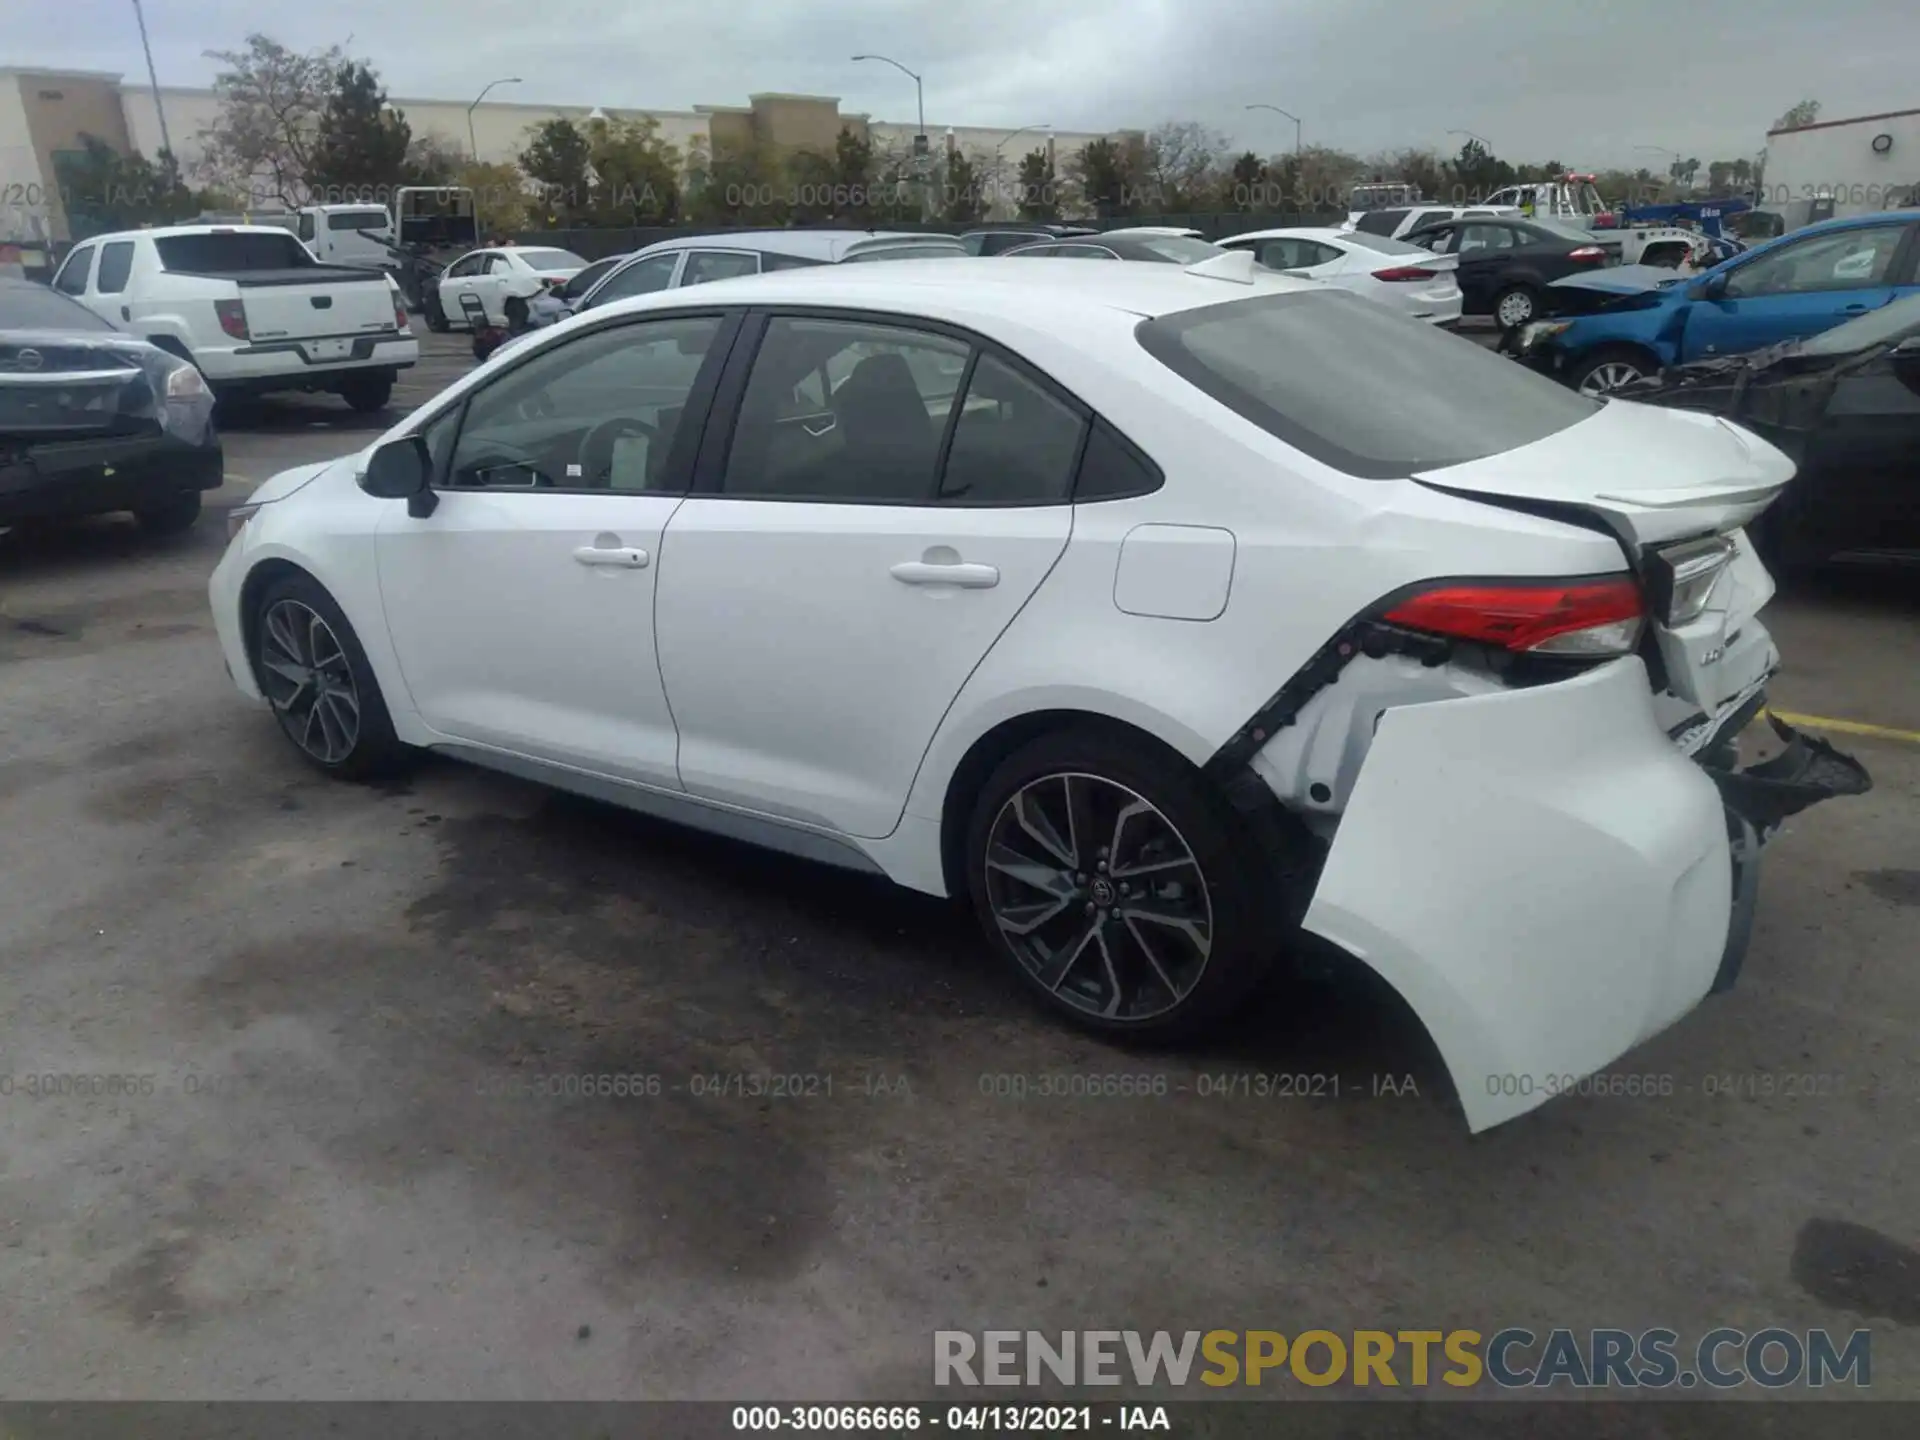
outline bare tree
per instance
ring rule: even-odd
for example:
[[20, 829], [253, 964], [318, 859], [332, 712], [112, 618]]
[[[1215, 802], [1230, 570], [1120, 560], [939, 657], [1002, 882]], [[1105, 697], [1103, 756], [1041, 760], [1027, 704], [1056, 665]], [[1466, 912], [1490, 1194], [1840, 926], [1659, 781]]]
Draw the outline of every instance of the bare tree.
[[1211, 208], [1216, 202], [1222, 184], [1222, 158], [1229, 150], [1226, 136], [1197, 122], [1166, 122], [1158, 126], [1145, 137], [1132, 178], [1151, 196], [1142, 204], [1164, 213], [1183, 213]]
[[207, 175], [228, 190], [255, 199], [273, 199], [292, 206], [302, 203], [321, 120], [348, 57], [340, 46], [306, 53], [292, 51], [264, 34], [253, 33], [242, 50], [206, 52], [222, 66], [213, 84], [220, 111], [200, 135]]

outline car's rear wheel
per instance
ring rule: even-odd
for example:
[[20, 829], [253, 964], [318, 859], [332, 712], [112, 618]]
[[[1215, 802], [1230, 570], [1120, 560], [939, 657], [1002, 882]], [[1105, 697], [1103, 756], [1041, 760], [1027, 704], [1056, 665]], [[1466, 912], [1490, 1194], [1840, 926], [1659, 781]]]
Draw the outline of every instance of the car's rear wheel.
[[354, 376], [342, 381], [339, 393], [351, 408], [360, 413], [371, 413], [386, 407], [390, 401], [395, 382], [390, 373], [376, 375]]
[[1568, 376], [1568, 384], [1582, 394], [1598, 398], [1654, 373], [1656, 369], [1645, 355], [1635, 350], [1615, 347], [1604, 348], [1578, 363]]
[[1512, 285], [1501, 291], [1493, 301], [1493, 315], [1502, 330], [1514, 330], [1532, 322], [1540, 314], [1539, 296], [1532, 286], [1525, 285]]
[[355, 633], [329, 593], [308, 575], [290, 574], [270, 583], [258, 598], [251, 628], [255, 674], [285, 735], [308, 762], [328, 774], [351, 780], [368, 779], [390, 771], [404, 756], [380, 690]]
[[157, 536], [179, 534], [192, 528], [201, 513], [202, 497], [198, 490], [182, 492], [134, 511], [135, 519], [147, 533]]
[[1187, 1036], [1216, 1020], [1265, 974], [1283, 942], [1289, 906], [1277, 903], [1285, 886], [1268, 849], [1248, 835], [1231, 810], [1186, 763], [1140, 742], [1095, 731], [1069, 731], [1041, 737], [1002, 761], [980, 792], [967, 833], [968, 884], [976, 914], [989, 940], [1042, 1003], [1077, 1024], [1103, 1034], [1159, 1041]]

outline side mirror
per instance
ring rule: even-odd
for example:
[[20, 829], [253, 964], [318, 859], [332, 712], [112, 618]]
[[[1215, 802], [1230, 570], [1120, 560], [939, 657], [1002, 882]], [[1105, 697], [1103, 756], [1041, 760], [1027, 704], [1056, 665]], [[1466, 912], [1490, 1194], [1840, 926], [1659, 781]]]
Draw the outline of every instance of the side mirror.
[[424, 440], [418, 435], [407, 435], [382, 444], [372, 452], [365, 471], [359, 478], [359, 484], [366, 493], [381, 498], [407, 500], [409, 514], [416, 517], [429, 516], [437, 506], [437, 496], [431, 487], [431, 459]]
[[1724, 297], [1728, 283], [1728, 276], [1723, 272], [1716, 272], [1696, 281], [1689, 289], [1689, 298], [1699, 300], [1718, 300]]

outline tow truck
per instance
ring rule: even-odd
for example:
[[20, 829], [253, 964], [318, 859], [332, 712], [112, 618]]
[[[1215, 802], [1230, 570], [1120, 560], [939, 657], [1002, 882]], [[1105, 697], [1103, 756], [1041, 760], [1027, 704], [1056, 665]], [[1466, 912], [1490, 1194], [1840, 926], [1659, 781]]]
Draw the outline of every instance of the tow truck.
[[1714, 247], [1703, 231], [1649, 217], [1643, 221], [1636, 210], [1610, 208], [1598, 192], [1595, 174], [1569, 171], [1556, 180], [1511, 186], [1489, 195], [1486, 204], [1514, 206], [1533, 218], [1553, 220], [1584, 229], [1609, 231], [1621, 239], [1620, 263], [1690, 271], [1714, 262]]

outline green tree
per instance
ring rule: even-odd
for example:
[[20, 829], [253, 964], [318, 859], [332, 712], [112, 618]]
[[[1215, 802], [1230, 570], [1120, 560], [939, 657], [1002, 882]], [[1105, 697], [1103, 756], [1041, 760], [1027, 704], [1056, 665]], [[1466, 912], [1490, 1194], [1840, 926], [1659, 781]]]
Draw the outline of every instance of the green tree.
[[1128, 169], [1123, 151], [1113, 140], [1104, 137], [1087, 143], [1076, 154], [1072, 163], [1072, 170], [1084, 207], [1097, 217], [1107, 218], [1127, 213], [1131, 201]]
[[112, 231], [181, 222], [212, 206], [202, 203], [212, 197], [193, 193], [183, 182], [170, 154], [163, 152], [156, 163], [137, 153], [122, 156], [98, 136], [82, 133], [78, 153], [62, 153], [56, 160], [56, 179], [60, 189], [70, 233], [76, 241]]
[[941, 217], [951, 225], [970, 225], [982, 220], [985, 212], [984, 188], [979, 170], [973, 158], [957, 148], [948, 159], [943, 183]]
[[384, 193], [407, 182], [407, 160], [413, 134], [403, 112], [389, 107], [386, 93], [374, 71], [364, 63], [350, 60], [337, 69], [308, 160], [305, 188], [318, 203], [384, 198]]
[[1776, 131], [1804, 128], [1815, 123], [1821, 108], [1820, 101], [1807, 99], [1797, 103], [1779, 117], [1769, 129]]
[[586, 129], [590, 170], [593, 182], [590, 216], [594, 223], [610, 225], [669, 224], [678, 218], [681, 205], [680, 178], [683, 160], [678, 149], [661, 138], [658, 120], [648, 117], [622, 120], [592, 119]]
[[1042, 146], [1026, 154], [1020, 160], [1017, 173], [1017, 210], [1020, 218], [1032, 221], [1055, 221], [1060, 215], [1059, 183], [1049, 151]]
[[512, 234], [532, 228], [533, 198], [528, 192], [527, 177], [511, 162], [483, 162], [467, 161], [443, 182], [469, 188], [474, 192], [476, 221], [482, 235]]
[[786, 223], [788, 188], [782, 157], [767, 144], [755, 142], [744, 146], [721, 144], [709, 155], [702, 149], [696, 151], [693, 164], [701, 180], [687, 207], [690, 220], [712, 225], [776, 226]]
[[872, 224], [876, 209], [874, 192], [875, 164], [871, 139], [855, 134], [850, 127], [843, 126], [836, 137], [833, 165], [833, 180], [836, 187], [845, 187], [846, 203], [840, 209], [840, 215], [848, 224], [863, 225]]
[[1268, 209], [1273, 199], [1269, 192], [1270, 178], [1267, 164], [1254, 151], [1245, 151], [1235, 161], [1231, 170], [1225, 200], [1227, 208], [1243, 212], [1254, 212]]
[[518, 157], [521, 169], [538, 185], [538, 209], [543, 222], [561, 229], [579, 222], [591, 212], [593, 199], [590, 171], [592, 149], [590, 139], [570, 120], [563, 117], [540, 122], [528, 128], [526, 144]]
[[[470, 162], [464, 147], [440, 134], [425, 133], [414, 137], [409, 146], [403, 168], [407, 184], [418, 186], [440, 186], [461, 183], [458, 177]], [[508, 164], [507, 169], [518, 175], [517, 167]]]

